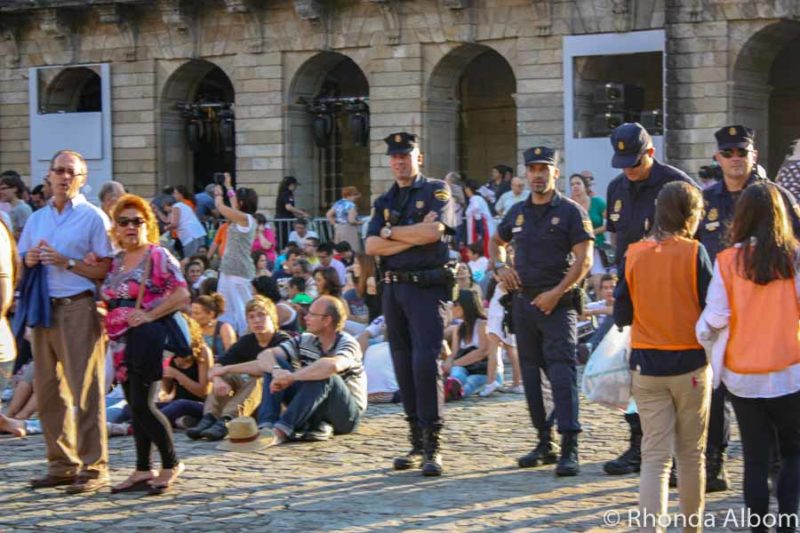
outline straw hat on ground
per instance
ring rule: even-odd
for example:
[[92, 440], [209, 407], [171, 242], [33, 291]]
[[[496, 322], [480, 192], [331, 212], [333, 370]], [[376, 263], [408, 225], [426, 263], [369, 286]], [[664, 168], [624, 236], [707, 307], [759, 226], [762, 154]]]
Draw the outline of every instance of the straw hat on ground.
[[228, 439], [217, 446], [217, 449], [225, 451], [242, 452], [248, 452], [257, 451], [268, 447], [271, 442], [271, 438], [266, 437], [262, 437], [257, 425], [254, 419], [250, 417], [237, 417], [227, 423], [228, 435]]

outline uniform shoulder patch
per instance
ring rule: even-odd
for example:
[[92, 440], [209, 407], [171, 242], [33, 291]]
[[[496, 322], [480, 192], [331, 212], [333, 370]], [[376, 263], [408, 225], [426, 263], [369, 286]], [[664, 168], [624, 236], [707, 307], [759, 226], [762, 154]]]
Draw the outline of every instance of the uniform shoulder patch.
[[587, 233], [592, 234], [593, 234], [593, 226], [591, 220], [587, 218], [583, 218], [582, 222], [583, 228]]
[[439, 189], [434, 192], [434, 195], [435, 199], [440, 201], [445, 202], [450, 199], [450, 193], [449, 189], [445, 188], [441, 189]]

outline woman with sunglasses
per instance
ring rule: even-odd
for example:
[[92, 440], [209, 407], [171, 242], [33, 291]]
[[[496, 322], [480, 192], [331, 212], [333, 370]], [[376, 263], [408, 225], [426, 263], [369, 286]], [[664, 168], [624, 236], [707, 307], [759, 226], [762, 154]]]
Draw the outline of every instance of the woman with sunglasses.
[[[171, 315], [188, 303], [189, 293], [178, 262], [167, 250], [157, 244], [159, 235], [156, 217], [145, 200], [135, 195], [126, 194], [119, 199], [112, 210], [112, 240], [121, 251], [114, 258], [101, 290], [102, 296], [108, 307], [105, 324], [111, 344], [116, 380], [121, 383], [131, 411], [136, 447], [136, 469], [124, 482], [112, 488], [112, 492], [146, 490], [153, 494], [165, 493], [185, 468], [176, 456], [170, 424], [155, 404], [163, 371], [163, 352], [168, 347], [177, 354], [191, 353], [191, 348]], [[151, 468], [151, 449], [154, 443], [161, 455], [162, 469], [157, 475]]]

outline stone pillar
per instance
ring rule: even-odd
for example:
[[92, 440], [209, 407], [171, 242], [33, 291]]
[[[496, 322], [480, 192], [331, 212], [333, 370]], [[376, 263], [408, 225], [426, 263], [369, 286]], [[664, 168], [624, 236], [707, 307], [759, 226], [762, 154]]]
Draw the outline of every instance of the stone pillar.
[[457, 142], [458, 138], [458, 121], [459, 103], [451, 100], [427, 100], [424, 105], [425, 123], [425, 157], [426, 173], [443, 179], [447, 172], [459, 169]]
[[[385, 153], [386, 146], [383, 140], [388, 134], [403, 130], [421, 135], [423, 147], [427, 145], [429, 132], [423, 132], [422, 110], [423, 78], [422, 47], [418, 44], [405, 44], [396, 46], [384, 45], [375, 47], [368, 76], [370, 83], [370, 139], [371, 195], [373, 199], [386, 191], [394, 180], [388, 166], [388, 159]], [[423, 173], [427, 173], [427, 169], [423, 167]]]
[[515, 98], [517, 109], [517, 157], [515, 163], [515, 168], [519, 176], [524, 176], [524, 167], [522, 159], [522, 152], [531, 146], [538, 145], [551, 146], [562, 150], [564, 146], [563, 106], [564, 106], [563, 94], [565, 90], [573, 90], [563, 86], [562, 49], [562, 37], [558, 36], [518, 38], [517, 91]]
[[237, 54], [234, 63], [234, 72], [236, 127], [236, 152], [237, 184], [255, 189], [260, 198], [259, 210], [268, 210], [270, 215], [274, 215], [274, 199], [284, 172], [283, 158], [284, 146], [282, 107], [282, 85], [281, 53], [276, 52], [260, 54]]
[[[155, 72], [155, 63], [153, 60], [114, 63], [111, 72], [112, 141], [114, 166], [112, 179], [122, 182], [129, 192], [146, 197], [153, 197], [158, 192], [157, 166], [158, 156], [157, 145], [156, 114], [155, 110], [159, 99], [156, 93]], [[181, 122], [180, 134], [184, 135]]]
[[[1, 76], [0, 81], [0, 171], [13, 169], [26, 177], [30, 172], [30, 138], [27, 69], [15, 68], [0, 69]], [[28, 183], [33, 186], [41, 184], [43, 176], [30, 176]]]
[[715, 149], [714, 131], [732, 120], [728, 97], [729, 83], [727, 21], [714, 22], [706, 21], [691, 22], [681, 21], [667, 26], [666, 119], [666, 161], [696, 177], [699, 166], [708, 165]]

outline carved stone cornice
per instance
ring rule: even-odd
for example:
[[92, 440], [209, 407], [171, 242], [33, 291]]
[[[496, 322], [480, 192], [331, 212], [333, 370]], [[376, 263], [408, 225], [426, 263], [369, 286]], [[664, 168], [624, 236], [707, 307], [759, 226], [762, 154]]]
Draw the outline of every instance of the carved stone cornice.
[[191, 35], [194, 30], [194, 14], [186, 3], [181, 0], [159, 0], [158, 5], [162, 21], [169, 29], [179, 33]]
[[397, 0], [368, 0], [379, 6], [383, 19], [385, 33], [389, 44], [399, 44], [401, 33], [401, 21], [398, 8]]
[[468, 0], [438, 0], [441, 6], [447, 9], [454, 10], [462, 10], [468, 8]]
[[532, 0], [532, 4], [534, 17], [534, 27], [538, 36], [549, 36], [552, 32], [552, 0]]
[[124, 5], [116, 4], [106, 4], [102, 5], [95, 5], [94, 8], [98, 15], [99, 23], [104, 24], [115, 25], [126, 49], [125, 54], [125, 59], [131, 61], [136, 60], [137, 56], [138, 22], [135, 13], [132, 8]]
[[631, 30], [633, 26], [633, 12], [631, 0], [611, 0], [613, 19], [614, 17], [614, 29], [618, 32], [626, 32]]
[[294, 0], [294, 6], [296, 14], [302, 19], [313, 24], [320, 24], [326, 17], [325, 10], [318, 0]]
[[45, 9], [38, 11], [38, 19], [39, 27], [46, 36], [61, 44], [65, 51], [69, 54], [67, 62], [72, 62], [75, 57], [77, 45], [77, 32], [74, 27], [72, 15], [69, 11], [60, 9]]
[[21, 57], [19, 47], [20, 37], [19, 26], [13, 20], [5, 19], [0, 20], [0, 40], [5, 46], [5, 51], [4, 55], [6, 68], [14, 68], [19, 66]]
[[263, 53], [264, 49], [264, 37], [263, 22], [260, 9], [249, 0], [225, 0], [226, 10], [230, 13], [235, 14], [240, 16], [245, 26], [246, 36], [248, 43], [248, 52], [253, 53]]

